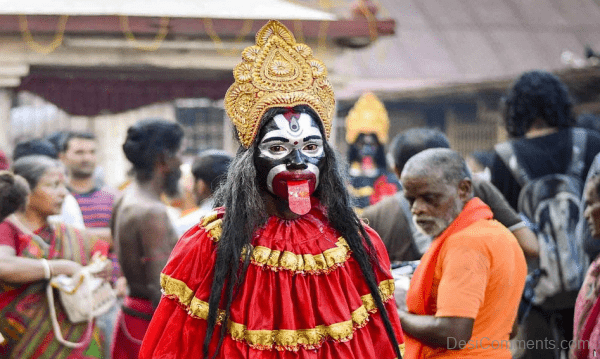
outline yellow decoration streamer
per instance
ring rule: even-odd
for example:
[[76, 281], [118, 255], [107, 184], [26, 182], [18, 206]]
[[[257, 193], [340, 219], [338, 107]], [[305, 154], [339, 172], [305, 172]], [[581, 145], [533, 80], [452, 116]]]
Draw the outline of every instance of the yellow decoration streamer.
[[158, 32], [152, 44], [150, 45], [140, 45], [130, 29], [129, 25], [128, 16], [120, 16], [120, 22], [122, 30], [127, 40], [133, 44], [137, 49], [150, 52], [155, 51], [159, 48], [161, 44], [166, 37], [168, 33], [168, 26], [171, 18], [165, 17], [160, 18], [160, 27]]
[[318, 51], [323, 54], [326, 50], [327, 33], [329, 26], [329, 22], [327, 21], [321, 21], [320, 26], [319, 24], [318, 43]]
[[[223, 42], [219, 36], [214, 29], [212, 19], [208, 18], [204, 18], [203, 21], [206, 32], [214, 43], [216, 44], [218, 52], [224, 55], [233, 55], [238, 53], [238, 50], [235, 49], [231, 50], [225, 50], [224, 47]], [[233, 43], [236, 44], [240, 43], [249, 35], [252, 30], [254, 20], [248, 19], [244, 21], [242, 28], [240, 32], [235, 39]]]
[[62, 44], [64, 37], [64, 33], [66, 28], [66, 24], [69, 16], [67, 15], [61, 15], [59, 19], [57, 28], [57, 32], [54, 36], [53, 41], [46, 45], [42, 45], [38, 43], [34, 40], [31, 32], [28, 27], [28, 23], [26, 15], [19, 15], [19, 24], [22, 37], [25, 42], [29, 48], [36, 52], [43, 54], [48, 54], [56, 50], [56, 48]]
[[301, 43], [305, 43], [304, 34], [303, 36], [302, 21], [300, 20], [294, 20], [294, 30], [296, 34], [297, 41]]
[[361, 0], [359, 6], [361, 11], [365, 16], [367, 19], [369, 30], [371, 41], [372, 42], [376, 40], [378, 36], [378, 32], [376, 24], [376, 19], [374, 15], [371, 11], [366, 4], [364, 0]]

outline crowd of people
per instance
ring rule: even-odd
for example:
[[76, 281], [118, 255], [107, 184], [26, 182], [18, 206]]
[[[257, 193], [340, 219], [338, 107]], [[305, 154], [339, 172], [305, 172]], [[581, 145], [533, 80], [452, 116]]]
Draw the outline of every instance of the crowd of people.
[[[92, 133], [64, 131], [18, 143], [9, 159], [0, 156], [0, 358], [332, 358], [550, 358], [594, 358], [600, 348], [600, 137], [598, 118], [577, 121], [569, 91], [560, 79], [547, 71], [528, 71], [515, 80], [501, 104], [509, 141], [465, 157], [452, 150], [448, 138], [437, 128], [413, 128], [389, 137], [389, 119], [383, 103], [372, 93], [362, 95], [346, 120], [349, 153], [344, 160], [329, 143], [336, 99], [324, 65], [280, 23], [272, 20], [258, 32], [255, 45], [245, 49], [223, 104], [241, 145], [234, 156], [220, 149], [204, 149], [182, 163], [183, 130], [176, 122], [145, 118], [129, 128], [122, 151], [131, 165], [132, 180], [118, 190], [105, 185], [97, 169], [97, 141]], [[60, 298], [62, 290], [48, 283], [60, 276], [74, 277], [99, 260], [104, 265], [94, 276], [111, 285], [117, 299], [90, 322], [72, 322]], [[417, 262], [405, 297], [395, 297], [396, 267]]]

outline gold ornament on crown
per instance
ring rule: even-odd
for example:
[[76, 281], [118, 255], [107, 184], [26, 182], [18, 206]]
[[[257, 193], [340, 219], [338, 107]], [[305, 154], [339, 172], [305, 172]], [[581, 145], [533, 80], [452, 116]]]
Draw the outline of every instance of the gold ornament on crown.
[[333, 89], [327, 77], [327, 70], [321, 61], [313, 57], [311, 48], [304, 44], [297, 43], [292, 33], [280, 22], [271, 20], [256, 35], [256, 45], [248, 47], [242, 52], [242, 62], [236, 66], [233, 72], [235, 80], [225, 95], [225, 109], [235, 126], [241, 143], [246, 148], [251, 146], [257, 134], [261, 118], [268, 109], [275, 107], [293, 107], [299, 105], [307, 105], [317, 113], [323, 123], [327, 139], [330, 135], [335, 104]]
[[388, 114], [383, 104], [373, 93], [367, 92], [362, 95], [351, 110], [346, 118], [346, 139], [347, 143], [352, 144], [356, 141], [360, 133], [367, 134], [375, 134], [379, 142], [383, 144], [387, 143], [388, 138], [389, 124]]

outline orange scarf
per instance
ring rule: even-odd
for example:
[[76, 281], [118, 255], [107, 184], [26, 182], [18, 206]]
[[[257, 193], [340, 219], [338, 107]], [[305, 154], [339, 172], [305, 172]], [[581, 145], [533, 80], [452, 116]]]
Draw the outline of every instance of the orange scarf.
[[[431, 291], [436, 267], [439, 254], [444, 243], [451, 235], [464, 229], [476, 222], [483, 219], [493, 219], [493, 214], [488, 206], [482, 201], [476, 197], [467, 202], [460, 214], [454, 220], [432, 243], [430, 248], [423, 256], [411, 280], [410, 286], [406, 296], [407, 308], [410, 313], [421, 315], [434, 315]], [[422, 358], [424, 353], [425, 345], [409, 335], [405, 335], [405, 340], [406, 346], [405, 359], [411, 359]]]

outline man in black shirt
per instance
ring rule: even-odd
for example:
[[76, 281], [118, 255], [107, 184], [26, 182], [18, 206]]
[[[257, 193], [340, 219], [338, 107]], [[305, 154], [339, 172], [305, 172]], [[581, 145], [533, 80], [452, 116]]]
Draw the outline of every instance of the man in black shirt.
[[[532, 179], [554, 173], [565, 173], [570, 163], [573, 145], [570, 129], [576, 125], [576, 120], [572, 113], [572, 102], [567, 87], [553, 74], [541, 71], [532, 71], [523, 74], [513, 86], [504, 101], [505, 109], [504, 113], [505, 127], [512, 140], [512, 145], [517, 158]], [[496, 154], [491, 168], [492, 182], [504, 195], [513, 208], [517, 210], [518, 197], [521, 187], [500, 157]], [[600, 152], [600, 136], [595, 131], [583, 130], [587, 135], [587, 148], [584, 157], [585, 166], [582, 175], [581, 181], [583, 182], [595, 155]]]
[[[546, 175], [572, 173], [570, 167], [575, 151], [581, 151], [581, 163], [583, 167], [579, 169], [579, 180], [583, 183], [594, 157], [600, 150], [600, 137], [597, 133], [583, 129], [572, 131], [577, 122], [572, 113], [572, 101], [566, 86], [556, 75], [543, 71], [533, 71], [522, 74], [509, 91], [504, 101], [504, 117], [506, 129], [511, 139], [510, 144], [514, 155], [508, 162], [511, 168], [517, 168], [511, 161], [515, 161], [532, 181]], [[557, 340], [552, 332], [552, 327], [561, 331], [562, 339], [569, 341], [572, 337], [574, 297], [571, 301], [563, 301], [560, 306], [549, 307], [544, 305], [533, 307], [525, 321], [524, 330], [527, 340]], [[505, 161], [496, 152], [491, 169], [492, 183], [500, 190], [513, 208], [518, 211], [519, 194], [522, 187]], [[541, 348], [526, 351], [525, 358], [554, 358], [558, 353], [550, 347]], [[585, 143], [585, 145], [574, 148], [576, 143]]]

